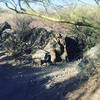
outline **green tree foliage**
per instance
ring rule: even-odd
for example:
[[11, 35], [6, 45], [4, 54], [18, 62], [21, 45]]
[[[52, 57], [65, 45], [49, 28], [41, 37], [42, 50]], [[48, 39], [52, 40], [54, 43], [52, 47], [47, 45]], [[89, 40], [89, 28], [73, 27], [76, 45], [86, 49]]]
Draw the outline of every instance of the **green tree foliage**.
[[[57, 13], [57, 10], [59, 10], [62, 8], [56, 7], [58, 6], [51, 1], [53, 0], [0, 0], [0, 2], [4, 3], [7, 7], [8, 8], [16, 12], [17, 13], [22, 14], [26, 14], [34, 16], [41, 17], [41, 18], [56, 22], [65, 23], [71, 24], [74, 25], [84, 26], [91, 27], [95, 27], [89, 23], [86, 23], [86, 21], [82, 22], [73, 22], [72, 20], [68, 20], [62, 19], [62, 17], [59, 13], [58, 11]], [[44, 6], [44, 12], [45, 10], [46, 14], [42, 14], [38, 12], [38, 11], [33, 8], [35, 7], [32, 7], [32, 4], [36, 4], [38, 3], [41, 7], [41, 4], [43, 8]], [[50, 7], [56, 11], [56, 19], [53, 15], [52, 17], [48, 15], [48, 11], [49, 7]], [[66, 7], [69, 0], [63, 0], [61, 1], [66, 2]], [[98, 5], [100, 1], [98, 0], [94, 0]], [[70, 11], [69, 13], [71, 13]]]

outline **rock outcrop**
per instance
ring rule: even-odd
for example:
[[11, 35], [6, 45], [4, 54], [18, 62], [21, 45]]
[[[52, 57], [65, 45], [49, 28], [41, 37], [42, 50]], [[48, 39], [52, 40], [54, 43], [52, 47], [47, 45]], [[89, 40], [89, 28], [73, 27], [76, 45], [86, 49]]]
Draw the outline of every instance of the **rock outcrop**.
[[51, 57], [49, 53], [49, 52], [43, 50], [39, 50], [37, 51], [33, 54], [32, 55], [33, 62], [38, 65], [42, 65], [41, 66], [44, 64], [51, 63]]
[[50, 52], [51, 57], [51, 61], [52, 63], [61, 62], [63, 59], [64, 61], [67, 55], [65, 47], [64, 40], [61, 35], [62, 34], [57, 35], [59, 34], [55, 35], [55, 37], [53, 37], [53, 39], [49, 41], [45, 48], [43, 49], [46, 50], [49, 52]]
[[11, 25], [9, 23], [5, 21], [4, 23], [0, 24], [0, 35], [1, 37], [2, 33], [5, 29], [11, 29]]
[[45, 63], [52, 63], [54, 64], [58, 62], [67, 61], [73, 61], [81, 58], [81, 53], [82, 53], [76, 40], [75, 40], [70, 37], [64, 36], [63, 37], [61, 33], [55, 33], [52, 31], [48, 32], [46, 29], [42, 28], [36, 28], [36, 27], [27, 31], [25, 32], [27, 33], [22, 32], [22, 33], [18, 31], [18, 32], [13, 29], [11, 29], [11, 26], [6, 22], [2, 24], [0, 28], [1, 35], [4, 48], [13, 55], [13, 53], [17, 54], [21, 53], [21, 57], [23, 54], [30, 55], [28, 54], [32, 55], [32, 59], [34, 59], [34, 63], [41, 65]]

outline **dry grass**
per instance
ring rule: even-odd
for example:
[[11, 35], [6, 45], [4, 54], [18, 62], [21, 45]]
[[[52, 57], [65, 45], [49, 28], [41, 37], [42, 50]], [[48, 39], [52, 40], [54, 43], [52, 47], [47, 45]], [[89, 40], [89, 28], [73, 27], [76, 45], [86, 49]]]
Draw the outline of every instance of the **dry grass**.
[[0, 23], [4, 23], [2, 22], [7, 21], [9, 22], [14, 16], [14, 13], [13, 13], [9, 11], [3, 11], [5, 12], [0, 12]]
[[[58, 13], [62, 16], [60, 17], [67, 20], [76, 21], [80, 20], [83, 18], [81, 17], [86, 17], [87, 19], [93, 21], [97, 21], [95, 20], [99, 21], [100, 17], [100, 13], [99, 12], [100, 8], [96, 6], [84, 6], [86, 7], [82, 6], [74, 7], [70, 6], [72, 7], [66, 8], [62, 11]], [[94, 20], [91, 20], [92, 19]]]

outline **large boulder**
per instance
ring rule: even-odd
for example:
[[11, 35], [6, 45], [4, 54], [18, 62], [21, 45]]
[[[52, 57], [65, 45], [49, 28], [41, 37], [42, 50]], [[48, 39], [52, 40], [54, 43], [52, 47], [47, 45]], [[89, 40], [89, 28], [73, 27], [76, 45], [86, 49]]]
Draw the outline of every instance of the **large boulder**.
[[33, 55], [32, 53], [32, 57], [34, 64], [37, 64], [42, 66], [44, 63], [51, 63], [51, 58], [49, 52], [43, 50], [40, 50], [36, 51]]
[[4, 30], [7, 29], [11, 29], [11, 25], [7, 22], [5, 21], [4, 23], [0, 24], [0, 36]]
[[42, 28], [36, 28], [33, 33], [33, 37], [32, 35], [30, 39], [33, 44], [34, 48], [42, 48], [42, 49], [46, 46], [50, 39], [52, 35], [52, 32], [48, 32], [46, 29]]
[[81, 76], [85, 76], [88, 77], [95, 74], [96, 72], [97, 74], [98, 69], [100, 66], [100, 45], [99, 44], [93, 47], [89, 50], [88, 50], [84, 53], [84, 57], [79, 64], [79, 68], [81, 72]]
[[41, 48], [42, 48], [48, 43], [49, 39], [51, 36], [52, 32], [50, 32], [43, 28], [32, 28], [34, 29], [30, 29], [29, 32], [26, 32], [22, 34], [23, 33], [18, 34], [20, 38], [22, 38], [23, 43], [24, 42], [28, 42], [31, 43], [33, 48], [38, 48], [36, 49]]
[[52, 41], [51, 39], [45, 47], [44, 50], [48, 50], [46, 51], [50, 52], [51, 57], [51, 61], [52, 63], [61, 62], [61, 61], [66, 59], [67, 54], [64, 42], [64, 40], [60, 34], [60, 37], [57, 33], [57, 35], [54, 35], [56, 36], [52, 38]]
[[65, 39], [66, 49], [68, 56], [67, 57], [68, 61], [72, 61], [77, 60], [81, 58], [82, 58], [83, 54], [81, 53], [83, 53], [79, 46], [78, 42], [74, 39], [71, 37], [66, 37]]

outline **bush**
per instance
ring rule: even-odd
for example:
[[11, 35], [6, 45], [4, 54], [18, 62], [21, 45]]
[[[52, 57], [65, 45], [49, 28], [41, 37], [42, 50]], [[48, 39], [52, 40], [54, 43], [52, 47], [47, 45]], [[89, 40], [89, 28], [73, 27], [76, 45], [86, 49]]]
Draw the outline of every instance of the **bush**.
[[[82, 23], [87, 25], [87, 26], [83, 26], [82, 28], [82, 26], [78, 26], [72, 25], [72, 33], [76, 35], [76, 38], [77, 36], [79, 40], [83, 40], [85, 45], [84, 51], [85, 50], [86, 50], [92, 47], [97, 43], [100, 41], [100, 15], [99, 10], [100, 12], [100, 7], [95, 6], [91, 6], [87, 5], [89, 6], [77, 6], [75, 7], [71, 6], [66, 9], [65, 9], [61, 12], [59, 12], [61, 16], [61, 18], [67, 21], [69, 21], [73, 23], [75, 23], [82, 22]], [[93, 26], [92, 27], [88, 27], [88, 24], [89, 25]]]
[[6, 29], [3, 33], [2, 38], [2, 44], [3, 48], [7, 50], [10, 54], [11, 55], [15, 55], [21, 53], [19, 54], [23, 54], [23, 50], [26, 45], [27, 43], [28, 45], [28, 41], [25, 41], [25, 37], [31, 33], [32, 35], [31, 28], [30, 29], [29, 25], [32, 21], [32, 18], [28, 16], [22, 16], [24, 17], [20, 16], [17, 16], [15, 20], [14, 18], [13, 20], [15, 24], [14, 28], [9, 30]]
[[33, 30], [29, 27], [31, 26], [29, 26], [33, 19], [31, 18], [33, 17], [27, 16], [21, 16], [19, 15], [14, 19], [13, 20], [15, 24], [14, 29], [16, 32], [17, 37], [22, 41], [25, 41], [25, 37], [27, 37], [27, 35], [28, 35], [33, 32], [30, 31]]
[[100, 41], [100, 37], [99, 30], [97, 30], [93, 28], [82, 26], [84, 27], [77, 27], [79, 28], [74, 27], [74, 28], [73, 34], [76, 34], [78, 38], [79, 39], [83, 40], [84, 44], [84, 51], [85, 51], [91, 48], [92, 47], [93, 47]]
[[4, 35], [2, 41], [3, 46], [10, 54], [14, 56], [17, 55], [21, 55], [21, 56], [25, 54], [29, 54], [33, 51], [34, 52], [36, 52], [37, 49], [41, 48], [41, 49], [45, 47], [45, 46], [48, 42], [52, 32], [48, 32], [46, 29], [42, 28], [32, 28], [30, 27], [30, 23], [31, 23], [33, 19], [31, 17], [27, 16], [21, 16], [17, 17], [15, 20], [14, 18], [15, 25], [12, 30], [14, 31], [9, 30], [5, 30]]

